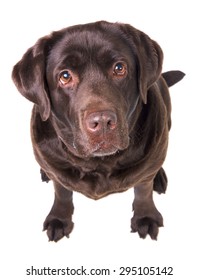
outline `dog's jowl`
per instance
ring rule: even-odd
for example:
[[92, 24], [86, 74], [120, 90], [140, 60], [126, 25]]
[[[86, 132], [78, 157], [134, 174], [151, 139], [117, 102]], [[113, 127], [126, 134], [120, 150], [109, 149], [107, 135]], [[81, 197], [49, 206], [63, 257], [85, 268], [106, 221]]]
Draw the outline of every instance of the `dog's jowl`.
[[163, 219], [153, 201], [153, 189], [159, 193], [164, 193], [167, 185], [167, 178], [162, 166], [166, 156], [168, 141], [168, 135], [171, 125], [171, 107], [168, 87], [174, 84], [183, 78], [184, 74], [179, 71], [171, 71], [161, 74], [163, 54], [159, 45], [142, 32], [127, 24], [111, 23], [102, 21], [88, 24], [73, 26], [53, 33], [38, 40], [36, 44], [27, 51], [22, 58], [14, 67], [12, 76], [16, 86], [21, 94], [34, 103], [31, 121], [31, 136], [35, 156], [41, 168], [42, 181], [52, 180], [55, 188], [55, 198], [53, 206], [44, 223], [44, 227], [50, 241], [58, 241], [64, 236], [68, 237], [73, 228], [72, 216], [74, 208], [72, 199], [73, 191], [80, 192], [90, 198], [98, 199], [110, 194], [123, 191], [133, 187], [135, 194], [133, 205], [134, 214], [131, 223], [131, 232], [137, 232], [143, 239], [149, 234], [152, 239], [156, 239], [159, 227], [163, 226]]

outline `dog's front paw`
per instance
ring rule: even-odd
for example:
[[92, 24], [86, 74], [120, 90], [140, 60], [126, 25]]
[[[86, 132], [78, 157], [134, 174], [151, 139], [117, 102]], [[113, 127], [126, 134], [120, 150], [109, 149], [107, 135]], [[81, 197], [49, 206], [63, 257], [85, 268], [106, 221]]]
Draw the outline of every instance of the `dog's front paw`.
[[139, 217], [139, 215], [134, 215], [132, 219], [131, 220], [131, 226], [132, 232], [138, 232], [138, 233], [141, 238], [145, 238], [147, 235], [148, 234], [150, 235], [151, 239], [156, 240], [157, 240], [158, 233], [159, 231], [159, 227], [162, 227], [163, 225], [163, 219], [160, 213], [158, 212], [157, 212], [158, 214], [154, 217], [147, 216], [143, 217]]
[[58, 241], [63, 237], [65, 236], [68, 237], [72, 230], [74, 225], [71, 219], [62, 220], [55, 217], [51, 215], [49, 215], [46, 219], [44, 223], [43, 229], [45, 232], [45, 230], [47, 231], [47, 235], [49, 239], [49, 241], [53, 241], [57, 242]]

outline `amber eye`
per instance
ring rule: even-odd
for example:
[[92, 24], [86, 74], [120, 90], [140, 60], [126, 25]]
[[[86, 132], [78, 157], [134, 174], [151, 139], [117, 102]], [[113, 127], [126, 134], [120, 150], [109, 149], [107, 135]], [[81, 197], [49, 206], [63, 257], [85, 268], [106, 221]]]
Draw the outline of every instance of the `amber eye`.
[[62, 86], [68, 85], [67, 84], [72, 80], [72, 76], [69, 70], [65, 70], [61, 72], [59, 76], [59, 81]]
[[123, 62], [120, 62], [116, 63], [113, 70], [113, 74], [118, 76], [123, 77], [125, 74], [126, 76], [127, 69], [126, 64], [122, 63]]

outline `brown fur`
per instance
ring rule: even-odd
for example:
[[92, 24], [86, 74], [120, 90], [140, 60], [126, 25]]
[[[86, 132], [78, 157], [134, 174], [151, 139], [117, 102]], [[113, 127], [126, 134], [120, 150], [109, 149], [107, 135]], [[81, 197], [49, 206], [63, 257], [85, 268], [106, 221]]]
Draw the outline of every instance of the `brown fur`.
[[162, 166], [166, 156], [168, 141], [168, 134], [171, 124], [170, 114], [171, 108], [168, 86], [175, 83], [182, 78], [183, 74], [177, 71], [161, 75], [163, 55], [160, 46], [145, 34], [129, 25], [116, 23], [97, 22], [89, 24], [74, 26], [55, 32], [48, 36], [41, 38], [33, 47], [29, 49], [13, 69], [13, 79], [21, 94], [35, 103], [32, 114], [31, 125], [31, 135], [35, 156], [41, 168], [42, 177], [44, 181], [53, 180], [55, 188], [55, 200], [52, 208], [44, 223], [44, 228], [47, 232], [49, 240], [57, 241], [64, 236], [69, 236], [73, 226], [72, 217], [73, 211], [72, 192], [76, 191], [96, 200], [112, 193], [125, 191], [131, 187], [135, 187], [135, 196], [133, 204], [134, 215], [131, 221], [131, 230], [138, 233], [144, 239], [148, 233], [153, 240], [157, 238], [158, 230], [163, 224], [162, 216], [155, 207], [152, 196], [153, 188], [160, 193], [165, 192], [167, 183], [167, 178]]

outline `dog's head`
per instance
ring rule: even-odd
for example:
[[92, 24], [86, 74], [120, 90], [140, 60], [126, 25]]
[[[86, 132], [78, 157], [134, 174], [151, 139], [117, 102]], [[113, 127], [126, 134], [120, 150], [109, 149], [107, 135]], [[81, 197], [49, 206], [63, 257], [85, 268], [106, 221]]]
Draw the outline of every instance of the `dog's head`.
[[126, 149], [129, 144], [129, 132], [134, 111], [140, 98], [146, 105], [148, 88], [158, 79], [161, 72], [163, 54], [159, 46], [145, 34], [127, 24], [100, 22], [90, 24], [80, 25], [64, 29], [42, 38], [31, 48], [25, 54], [21, 60], [15, 66], [13, 70], [13, 79], [20, 92], [37, 106], [43, 121], [51, 120], [56, 130], [58, 136], [71, 152], [80, 157], [103, 156], [114, 154], [118, 151]]

